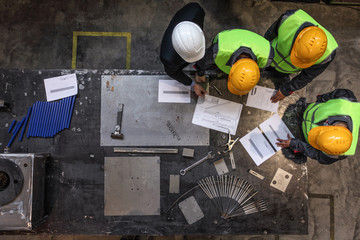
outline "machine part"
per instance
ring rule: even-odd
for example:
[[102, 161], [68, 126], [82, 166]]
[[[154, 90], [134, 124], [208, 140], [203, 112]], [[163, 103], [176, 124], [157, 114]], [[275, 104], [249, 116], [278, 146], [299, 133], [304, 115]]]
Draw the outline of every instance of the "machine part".
[[[1, 211], [0, 218], [0, 230], [31, 230], [38, 224], [42, 222], [45, 211], [44, 205], [45, 197], [44, 198], [45, 190], [45, 162], [49, 154], [37, 154], [31, 153], [13, 154], [9, 154], [0, 154], [0, 162], [5, 163], [7, 166], [8, 161], [17, 166], [16, 168], [21, 172], [22, 181], [19, 177], [16, 177], [2, 168], [5, 165], [1, 164], [0, 171], [4, 173], [0, 174], [5, 178], [9, 177], [10, 181], [8, 187], [4, 190], [0, 192], [0, 198], [3, 200], [8, 193], [7, 191], [12, 187], [11, 184], [18, 185], [22, 184], [22, 191], [19, 186], [16, 186], [18, 194], [9, 202], [0, 206]], [[6, 179], [2, 178], [3, 187], [6, 186]]]
[[216, 155], [211, 153], [213, 152], [211, 150], [205, 157], [198, 161], [188, 167], [184, 169], [180, 170], [180, 175], [184, 176], [186, 173], [187, 172], [194, 168], [195, 167], [199, 165], [205, 161], [209, 159], [213, 159], [215, 156]]
[[257, 192], [248, 182], [236, 176], [230, 175], [222, 175], [220, 176], [210, 176], [197, 182], [198, 184], [204, 192], [213, 202], [221, 213], [221, 217], [225, 219], [254, 213], [267, 210], [267, 205], [263, 199], [257, 200], [253, 199]]
[[212, 86], [220, 96], [224, 96], [223, 95], [219, 89], [214, 85], [212, 85]]
[[275, 173], [274, 177], [269, 185], [283, 192], [285, 192], [288, 185], [289, 184], [292, 177], [292, 174], [291, 174], [280, 168], [278, 168], [276, 173]]
[[258, 173], [250, 169], [248, 169], [248, 172], [254, 176], [262, 180], [264, 180], [265, 177]]
[[179, 193], [180, 191], [180, 175], [170, 175], [169, 192], [170, 193]]
[[0, 159], [0, 206], [2, 206], [10, 202], [16, 198], [21, 191], [23, 187], [24, 181], [24, 177], [21, 170], [19, 166], [13, 162], [7, 159]]
[[229, 154], [230, 161], [231, 163], [232, 169], [236, 169], [236, 166], [234, 156], [232, 151], [230, 151]]
[[226, 148], [227, 149], [222, 152], [225, 153], [230, 152], [235, 144], [240, 138], [241, 137], [239, 137], [234, 140], [231, 139], [230, 131], [228, 131], [228, 142], [225, 144], [221, 146], [223, 147], [225, 146]]
[[193, 158], [194, 156], [194, 149], [184, 148], [183, 149], [182, 156], [184, 157], [188, 157]]
[[111, 134], [111, 138], [114, 139], [122, 140], [124, 139], [124, 135], [121, 132], [122, 115], [123, 113], [124, 104], [118, 104], [117, 119], [117, 123], [115, 127], [115, 131], [112, 133]]
[[188, 223], [188, 224], [192, 224], [201, 219], [204, 217], [204, 214], [193, 195], [191, 196], [190, 197], [186, 199], [178, 204]]
[[178, 149], [164, 148], [130, 148], [114, 147], [114, 152], [117, 153], [140, 153], [159, 154], [163, 154], [161, 153], [168, 154], [176, 154], [178, 153]]
[[222, 175], [228, 173], [229, 171], [225, 162], [223, 158], [214, 162], [214, 165], [218, 174], [218, 175]]

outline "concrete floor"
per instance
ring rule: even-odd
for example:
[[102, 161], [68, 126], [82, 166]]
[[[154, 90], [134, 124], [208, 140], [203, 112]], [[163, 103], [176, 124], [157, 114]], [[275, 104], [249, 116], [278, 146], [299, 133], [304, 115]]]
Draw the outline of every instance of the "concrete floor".
[[[131, 32], [130, 69], [159, 70], [163, 68], [159, 58], [160, 44], [163, 33], [174, 13], [189, 1], [124, 0], [120, 1], [112, 0], [84, 1], [70, 0], [66, 1], [46, 0], [14, 0], [0, 2], [0, 68], [51, 69], [72, 69], [72, 57], [73, 31], [120, 32]], [[326, 71], [307, 87], [308, 101], [314, 100], [315, 95], [339, 88], [350, 88], [360, 100], [360, 90], [358, 81], [360, 60], [360, 7], [342, 6], [331, 6], [324, 3], [317, 4], [272, 2], [265, 0], [247, 0], [207, 1], [198, 1], [206, 12], [204, 30], [208, 44], [215, 35], [222, 30], [232, 28], [245, 28], [263, 35], [269, 26], [286, 10], [302, 8], [311, 15], [334, 35], [339, 45], [336, 58]], [[29, 239], [33, 240], [64, 239], [68, 240], [83, 239], [91, 240], [106, 239], [231, 239], [284, 239], [302, 240], [309, 239], [338, 239], [343, 240], [360, 239], [360, 178], [358, 174], [360, 165], [359, 148], [356, 155], [329, 166], [321, 165], [311, 159], [306, 164], [309, 182], [309, 234], [305, 236], [237, 236], [227, 237], [217, 236], [201, 237], [197, 236], [189, 237], [176, 236], [172, 237], [157, 237], [81, 236], [34, 235], [20, 236], [16, 235], [0, 236], [1, 240]], [[94, 69], [126, 69], [125, 38], [97, 37], [79, 37], [76, 61], [76, 67]], [[334, 201], [334, 238], [331, 237], [331, 200], [332, 196]]]

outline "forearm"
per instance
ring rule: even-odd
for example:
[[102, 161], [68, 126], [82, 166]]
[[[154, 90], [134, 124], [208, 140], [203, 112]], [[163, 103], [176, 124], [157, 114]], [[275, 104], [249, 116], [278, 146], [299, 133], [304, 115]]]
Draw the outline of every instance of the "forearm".
[[305, 69], [302, 70], [300, 74], [293, 78], [290, 82], [282, 84], [280, 88], [281, 92], [286, 96], [290, 95], [291, 93], [292, 92], [303, 88], [304, 87], [323, 72], [324, 72], [326, 68], [327, 68], [331, 61], [328, 62], [324, 64], [315, 65], [309, 68]]
[[317, 149], [316, 149], [309, 144], [302, 141], [298, 139], [291, 139], [290, 145], [290, 149], [293, 150], [298, 151], [302, 153], [308, 157], [318, 161], [321, 164], [330, 164], [342, 159], [346, 157], [334, 158], [330, 157], [325, 154], [321, 151]]

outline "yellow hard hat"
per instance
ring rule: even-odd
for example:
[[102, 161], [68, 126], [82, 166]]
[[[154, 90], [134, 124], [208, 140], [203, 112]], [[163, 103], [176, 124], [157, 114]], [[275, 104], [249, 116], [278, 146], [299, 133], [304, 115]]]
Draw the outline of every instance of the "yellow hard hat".
[[244, 95], [248, 93], [258, 82], [260, 77], [260, 73], [259, 68], [256, 62], [249, 58], [244, 58], [235, 62], [231, 68], [228, 79], [228, 88], [231, 93], [238, 95]]
[[302, 69], [307, 68], [315, 64], [318, 59], [323, 55], [326, 50], [327, 46], [327, 38], [325, 32], [321, 28], [314, 26], [310, 26], [312, 27], [307, 27], [302, 30], [298, 35], [295, 41], [291, 51], [290, 58], [292, 64], [297, 67]]
[[308, 136], [308, 140], [311, 146], [328, 154], [333, 155], [339, 155], [345, 153], [350, 147], [352, 143], [352, 134], [347, 128], [338, 126], [319, 126], [310, 130]]

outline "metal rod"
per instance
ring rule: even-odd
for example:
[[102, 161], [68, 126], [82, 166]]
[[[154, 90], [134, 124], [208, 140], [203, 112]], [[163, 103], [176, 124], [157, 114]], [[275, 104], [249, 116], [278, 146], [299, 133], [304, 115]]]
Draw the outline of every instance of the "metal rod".
[[72, 95], [71, 104], [70, 113], [67, 121], [66, 128], [69, 128], [70, 126], [70, 124], [72, 116], [74, 106], [75, 100], [76, 95], [74, 95], [73, 97]]
[[28, 139], [31, 135], [32, 129], [33, 129], [34, 117], [36, 113], [36, 101], [33, 105], [32, 110], [29, 121], [29, 125], [27, 133], [27, 137]]
[[8, 132], [9, 134], [17, 121], [15, 120], [13, 120], [8, 130]]
[[178, 153], [178, 149], [162, 148], [126, 148], [114, 147], [114, 152], [117, 153], [153, 153], [151, 154], [160, 153], [172, 154], [176, 154]]
[[15, 130], [13, 135], [12, 136], [10, 140], [6, 146], [6, 147], [10, 147], [12, 143], [16, 137], [21, 127], [21, 126], [25, 120], [25, 118], [24, 116], [22, 120], [18, 125], [18, 126]]
[[25, 118], [25, 120], [22, 131], [21, 132], [19, 139], [19, 142], [22, 141], [24, 133], [25, 133], [26, 128], [28, 121], [29, 118], [32, 110], [32, 109], [31, 105], [28, 110], [27, 114]]

